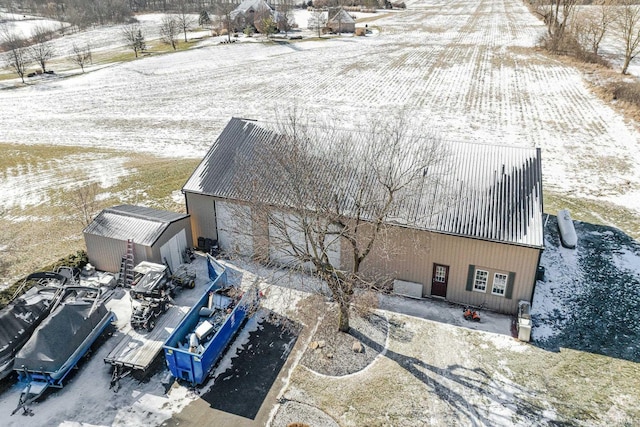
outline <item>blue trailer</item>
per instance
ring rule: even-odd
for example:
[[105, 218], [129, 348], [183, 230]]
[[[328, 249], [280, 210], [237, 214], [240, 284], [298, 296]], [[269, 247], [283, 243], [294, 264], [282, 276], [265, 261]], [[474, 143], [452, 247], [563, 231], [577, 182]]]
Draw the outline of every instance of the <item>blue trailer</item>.
[[226, 269], [208, 255], [208, 267], [211, 283], [208, 290], [190, 310], [167, 340], [163, 348], [168, 368], [174, 377], [187, 382], [194, 386], [201, 385], [206, 379], [209, 373], [247, 317], [254, 309], [257, 302], [257, 291], [254, 287], [250, 291], [244, 292], [236, 286], [228, 286]]

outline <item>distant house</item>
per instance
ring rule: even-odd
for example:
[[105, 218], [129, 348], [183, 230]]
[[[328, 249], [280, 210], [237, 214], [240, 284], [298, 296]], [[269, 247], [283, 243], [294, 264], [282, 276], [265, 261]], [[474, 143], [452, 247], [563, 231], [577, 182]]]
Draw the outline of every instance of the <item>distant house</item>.
[[339, 7], [337, 8], [330, 8], [328, 13], [328, 17], [326, 25], [332, 32], [341, 33], [355, 33], [355, 20], [343, 8]]
[[[440, 193], [438, 188], [433, 188], [434, 199], [416, 201], [412, 215], [416, 221], [406, 222], [401, 218], [389, 225], [394, 229], [393, 238], [376, 246], [361, 268], [361, 273], [394, 278], [397, 292], [419, 297], [440, 297], [453, 302], [485, 307], [498, 312], [516, 313], [519, 300], [531, 301], [543, 243], [541, 158], [539, 149], [457, 143], [450, 145], [451, 157], [441, 166], [455, 187], [454, 197], [446, 203], [446, 209], [428, 213]], [[237, 165], [236, 156], [252, 153], [252, 147], [271, 143], [279, 136], [256, 122], [234, 118], [227, 125], [183, 188], [188, 212], [190, 214], [194, 241], [199, 238], [215, 239], [223, 251], [270, 258], [278, 256], [278, 248], [272, 245], [269, 225], [262, 219], [247, 215], [252, 223], [239, 223], [238, 211], [252, 214], [237, 189], [250, 184], [249, 174]], [[338, 269], [347, 269], [352, 262], [347, 242], [342, 241], [331, 250], [330, 261]]]
[[247, 26], [251, 26], [255, 29], [260, 26], [259, 21], [268, 17], [274, 18], [274, 11], [265, 0], [245, 0], [237, 6], [231, 14], [231, 20], [234, 26], [233, 31], [243, 31]]
[[91, 223], [83, 230], [89, 262], [95, 266], [98, 270], [116, 273], [120, 270], [121, 257], [126, 254], [128, 240], [133, 241], [134, 251], [134, 260], [136, 264], [142, 261], [148, 261], [158, 263], [166, 263], [173, 269], [177, 268], [183, 261], [183, 255], [187, 247], [193, 246], [192, 236], [189, 215], [139, 206], [127, 205], [119, 205], [101, 211]]

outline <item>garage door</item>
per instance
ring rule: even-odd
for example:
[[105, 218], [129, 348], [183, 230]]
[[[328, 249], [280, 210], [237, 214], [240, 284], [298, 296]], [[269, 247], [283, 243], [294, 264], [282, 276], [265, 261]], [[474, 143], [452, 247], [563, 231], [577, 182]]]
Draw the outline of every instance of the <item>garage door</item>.
[[[274, 213], [272, 219], [269, 224], [269, 254], [271, 261], [286, 266], [293, 267], [299, 264], [298, 258], [296, 258], [296, 250], [309, 253], [313, 253], [312, 249], [308, 246], [309, 242], [301, 224], [300, 219], [292, 214]], [[335, 236], [329, 236], [325, 238], [325, 246], [330, 263], [335, 267], [340, 268], [340, 245]], [[312, 264], [307, 262], [303, 267], [307, 269], [312, 269]]]
[[253, 239], [252, 234], [251, 211], [249, 207], [237, 205], [230, 203], [220, 201], [216, 201], [215, 204], [218, 238], [218, 242], [220, 249], [230, 254], [237, 254], [245, 256], [253, 255]]
[[160, 248], [160, 250], [162, 261], [168, 264], [172, 271], [174, 271], [183, 263], [182, 256], [187, 247], [186, 231], [183, 229]]

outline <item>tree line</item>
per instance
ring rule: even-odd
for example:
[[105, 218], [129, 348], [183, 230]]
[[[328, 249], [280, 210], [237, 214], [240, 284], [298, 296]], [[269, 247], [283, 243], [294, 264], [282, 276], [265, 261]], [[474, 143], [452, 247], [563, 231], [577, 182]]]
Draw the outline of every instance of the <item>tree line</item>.
[[589, 62], [606, 64], [606, 60], [601, 56], [601, 45], [605, 38], [615, 41], [614, 45], [618, 52], [611, 52], [620, 55], [622, 59], [621, 74], [627, 74], [630, 64], [640, 53], [640, 4], [635, 0], [600, 0], [587, 5], [582, 5], [576, 0], [530, 0], [530, 5], [535, 14], [539, 16], [546, 25], [547, 31], [541, 42], [549, 50], [555, 53], [567, 54]]

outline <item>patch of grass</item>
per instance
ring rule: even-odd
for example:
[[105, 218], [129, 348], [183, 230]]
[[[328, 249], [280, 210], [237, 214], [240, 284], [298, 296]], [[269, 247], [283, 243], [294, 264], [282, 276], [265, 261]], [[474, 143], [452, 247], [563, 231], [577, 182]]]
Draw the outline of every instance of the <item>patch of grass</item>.
[[185, 208], [184, 203], [177, 203], [170, 198], [173, 192], [180, 190], [200, 162], [200, 159], [182, 159], [158, 158], [140, 154], [135, 154], [125, 166], [136, 170], [136, 172], [124, 178], [111, 190], [120, 195], [125, 194], [132, 189], [136, 189], [138, 195], [145, 194], [141, 200], [138, 196], [127, 203], [141, 203], [148, 204], [155, 208], [184, 212]]
[[59, 159], [76, 154], [84, 154], [98, 151], [104, 153], [110, 151], [106, 150], [98, 150], [84, 147], [66, 146], [28, 145], [0, 143], [0, 150], [3, 154], [0, 158], [0, 173], [5, 171], [10, 168], [23, 167], [33, 167], [48, 161]]
[[637, 380], [640, 374], [640, 367], [632, 362], [600, 355], [562, 348], [558, 353], [546, 352], [532, 347], [533, 352], [513, 353], [508, 360], [508, 367], [515, 381], [534, 392], [526, 399], [533, 400], [544, 400], [550, 403], [562, 419], [577, 420], [600, 425], [605, 424], [610, 412], [615, 409], [620, 412], [620, 422], [625, 418], [630, 421], [640, 419], [640, 408], [625, 405], [623, 396], [636, 396], [638, 391]]
[[[43, 266], [67, 255], [84, 249], [83, 230], [85, 225], [74, 218], [77, 213], [69, 199], [73, 195], [58, 188], [54, 181], [46, 193], [48, 202], [34, 206], [16, 207], [0, 213], [0, 242], [9, 249], [0, 253], [0, 265], [6, 265], [6, 272], [0, 274], [10, 278], [16, 278], [37, 270]], [[171, 196], [173, 192], [180, 190], [199, 162], [197, 159], [179, 159], [159, 158], [151, 155], [134, 154], [124, 166], [130, 173], [113, 186], [99, 190], [108, 196], [97, 204], [97, 211], [107, 207], [123, 203], [138, 204], [180, 212], [185, 210], [184, 203], [176, 203]], [[27, 146], [2, 144], [0, 148], [5, 148], [8, 155], [0, 157], [0, 176], [7, 173], [7, 168], [20, 168], [26, 171], [31, 167], [36, 167], [46, 161], [64, 159], [66, 155], [99, 153], [106, 163], [111, 158], [121, 158], [122, 152], [76, 147]], [[61, 167], [53, 172], [62, 179], [74, 178], [87, 180], [87, 176], [78, 176], [78, 171], [68, 171]]]
[[637, 213], [631, 210], [602, 200], [580, 199], [551, 191], [545, 190], [544, 195], [544, 210], [555, 215], [559, 209], [569, 209], [573, 219], [591, 223], [612, 226], [621, 229], [627, 234], [635, 239], [640, 239], [640, 224]]

